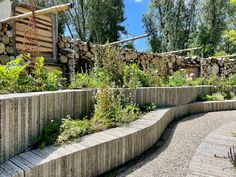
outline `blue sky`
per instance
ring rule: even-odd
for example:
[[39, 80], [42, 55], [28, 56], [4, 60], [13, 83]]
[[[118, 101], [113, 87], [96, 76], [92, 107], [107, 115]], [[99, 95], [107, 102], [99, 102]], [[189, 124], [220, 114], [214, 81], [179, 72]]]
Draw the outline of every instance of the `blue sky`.
[[[130, 33], [134, 36], [138, 36], [146, 33], [144, 29], [143, 30], [142, 15], [147, 12], [148, 5], [150, 1], [151, 0], [124, 0], [125, 4], [125, 15], [127, 19], [126, 20], [124, 23], [127, 30]], [[143, 51], [147, 50], [147, 40], [145, 39], [139, 39], [134, 42], [135, 45], [137, 50], [139, 51]], [[132, 36], [127, 36], [130, 37]]]

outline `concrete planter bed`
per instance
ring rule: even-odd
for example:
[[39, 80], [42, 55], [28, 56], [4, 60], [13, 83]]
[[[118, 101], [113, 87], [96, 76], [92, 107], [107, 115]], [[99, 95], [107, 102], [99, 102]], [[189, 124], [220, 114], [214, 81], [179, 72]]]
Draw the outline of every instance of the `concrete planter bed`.
[[219, 102], [200, 102], [183, 105], [170, 108], [166, 108], [151, 112], [145, 115], [140, 119], [125, 126], [119, 127], [101, 132], [96, 133], [80, 138], [78, 141], [68, 145], [62, 146], [50, 146], [41, 150], [39, 149], [26, 152], [9, 159], [7, 161], [0, 165], [0, 175], [11, 176], [62, 176], [60, 177], [69, 176], [96, 176], [112, 169], [128, 161], [137, 156], [152, 146], [160, 137], [169, 123], [174, 120], [189, 115], [214, 111], [231, 110], [236, 109], [236, 101], [221, 101]]
[[[93, 109], [93, 94], [95, 90], [89, 89], [84, 90], [67, 90], [51, 92], [21, 93], [23, 94], [9, 94], [0, 96], [0, 163], [1, 163], [13, 156], [26, 151], [31, 147], [34, 137], [39, 136], [43, 127], [53, 119], [61, 119], [69, 115], [73, 118], [82, 118], [87, 115]], [[189, 103], [195, 101], [199, 95], [212, 93], [214, 89], [212, 86], [199, 86], [195, 87], [155, 88], [122, 89], [126, 95], [132, 94], [134, 99], [133, 101], [138, 104], [155, 103], [158, 107], [171, 106], [175, 106]]]

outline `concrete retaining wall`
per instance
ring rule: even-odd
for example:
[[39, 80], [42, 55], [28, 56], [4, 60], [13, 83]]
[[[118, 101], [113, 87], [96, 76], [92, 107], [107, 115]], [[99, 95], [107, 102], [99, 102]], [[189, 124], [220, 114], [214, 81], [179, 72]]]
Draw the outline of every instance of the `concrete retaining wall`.
[[[74, 118], [81, 118], [89, 113], [93, 107], [93, 103], [92, 99], [93, 95], [93, 90], [67, 90], [63, 91], [30, 93], [24, 94], [15, 94], [1, 95], [0, 98], [0, 163], [15, 155], [23, 152], [29, 149], [35, 137], [39, 135], [44, 126], [53, 119], [60, 119], [64, 118], [68, 115], [70, 115]], [[190, 103], [196, 100], [197, 96], [213, 92], [213, 87], [209, 86], [202, 86], [200, 87], [190, 87], [164, 88], [148, 88], [128, 89], [124, 89], [124, 91], [128, 96], [131, 92], [134, 97], [134, 102], [139, 104], [152, 103], [156, 103], [159, 107], [180, 105]]]
[[24, 176], [28, 177], [31, 176], [38, 177], [42, 176], [47, 177], [51, 176], [60, 177], [68, 176], [87, 177], [100, 175], [126, 162], [140, 154], [149, 148], [158, 140], [169, 123], [174, 120], [188, 115], [213, 111], [228, 110], [236, 109], [236, 101], [223, 101], [219, 102], [214, 102], [192, 103], [171, 108], [167, 108], [151, 112], [147, 114], [140, 119], [125, 126], [119, 127], [90, 135], [86, 136], [71, 144], [63, 146], [53, 146], [47, 147], [42, 150], [39, 149], [20, 154], [8, 160], [4, 163], [0, 165], [0, 175], [11, 176]]

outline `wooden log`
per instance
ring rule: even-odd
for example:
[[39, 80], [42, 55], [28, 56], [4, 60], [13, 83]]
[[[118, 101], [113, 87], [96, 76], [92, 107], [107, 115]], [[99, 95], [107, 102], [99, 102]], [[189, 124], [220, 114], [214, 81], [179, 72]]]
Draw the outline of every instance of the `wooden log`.
[[70, 43], [68, 42], [66, 42], [65, 45], [66, 48], [70, 48]]
[[79, 59], [79, 53], [77, 52], [75, 52], [75, 56], [74, 54], [75, 59]]
[[2, 29], [3, 32], [7, 32], [8, 30], [7, 26], [3, 26]]
[[5, 44], [4, 43], [0, 43], [0, 54], [3, 54], [5, 51]]
[[6, 50], [8, 54], [13, 54], [14, 50], [12, 46], [8, 46], [7, 45]]
[[66, 43], [68, 40], [69, 39], [65, 36], [61, 36], [61, 40]]
[[61, 55], [59, 59], [61, 63], [67, 63], [68, 62], [68, 58], [64, 55]]
[[2, 23], [0, 23], [0, 30], [2, 30]]
[[3, 56], [0, 56], [0, 60], [1, 64], [5, 65], [6, 63], [10, 61], [10, 57], [5, 55], [1, 55]]
[[11, 31], [7, 31], [6, 34], [9, 38], [12, 38], [13, 35]]
[[65, 47], [65, 43], [62, 41], [61, 40], [58, 44], [60, 49], [63, 49]]

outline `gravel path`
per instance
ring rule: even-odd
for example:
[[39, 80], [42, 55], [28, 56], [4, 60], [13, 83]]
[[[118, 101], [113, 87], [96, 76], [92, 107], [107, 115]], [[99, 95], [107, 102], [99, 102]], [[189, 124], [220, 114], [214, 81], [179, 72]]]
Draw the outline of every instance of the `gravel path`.
[[[209, 133], [215, 129], [227, 123], [236, 121], [236, 111], [225, 111], [223, 112], [218, 112], [202, 114], [187, 117], [178, 122], [172, 123], [166, 130], [160, 141], [151, 149], [147, 152], [136, 159], [121, 167], [111, 172], [106, 176], [115, 176], [122, 177], [126, 176], [131, 177], [179, 177], [186, 176], [188, 173], [189, 165], [194, 154], [197, 148], [201, 142], [207, 135]], [[236, 132], [236, 126], [235, 129]]]

